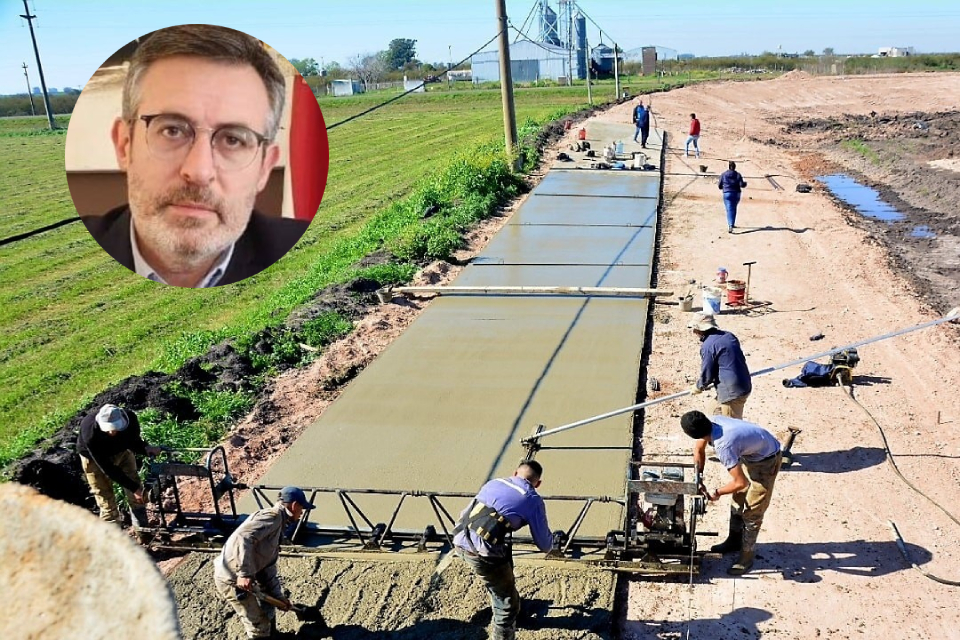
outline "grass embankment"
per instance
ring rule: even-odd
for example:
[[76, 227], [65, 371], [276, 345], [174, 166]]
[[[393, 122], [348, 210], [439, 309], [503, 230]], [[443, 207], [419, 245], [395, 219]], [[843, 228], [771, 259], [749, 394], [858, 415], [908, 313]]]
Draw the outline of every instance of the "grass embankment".
[[[266, 327], [279, 325], [291, 310], [328, 285], [356, 277], [355, 261], [374, 250], [387, 248], [402, 262], [372, 275], [381, 280], [409, 278], [417, 257], [440, 256], [457, 242], [453, 236], [509, 192], [509, 174], [492, 145], [501, 138], [500, 95], [495, 91], [416, 95], [330, 132], [331, 168], [324, 200], [313, 224], [296, 248], [270, 269], [239, 284], [207, 290], [184, 290], [152, 283], [120, 267], [101, 250], [79, 223], [0, 247], [0, 466], [30, 450], [36, 441], [54, 432], [98, 392], [128, 376], [159, 368], [168, 371], [227, 337], [243, 340]], [[0, 152], [7, 169], [0, 180], [0, 237], [10, 236], [75, 214], [63, 174], [63, 134], [29, 135], [17, 121], [0, 122], [0, 141]], [[518, 118], [541, 120], [584, 103], [584, 87], [517, 91]], [[328, 125], [369, 107], [383, 97], [321, 100]], [[438, 198], [446, 198], [442, 213], [421, 224], [422, 207]], [[250, 399], [218, 398], [217, 403], [234, 407], [217, 414], [235, 416]], [[335, 330], [316, 329], [320, 343], [336, 335], [345, 327], [335, 318], [327, 318]], [[487, 182], [499, 190], [492, 195], [475, 188]], [[425, 185], [401, 206], [418, 182]]]

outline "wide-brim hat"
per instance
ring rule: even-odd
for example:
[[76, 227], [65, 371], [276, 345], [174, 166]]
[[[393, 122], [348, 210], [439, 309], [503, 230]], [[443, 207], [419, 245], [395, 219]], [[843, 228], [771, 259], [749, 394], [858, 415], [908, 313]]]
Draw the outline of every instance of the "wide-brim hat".
[[705, 314], [698, 319], [688, 324], [688, 327], [696, 331], [705, 332], [714, 329], [720, 329], [716, 323], [714, 316], [710, 314]]
[[98, 412], [96, 420], [100, 429], [105, 432], [117, 432], [125, 430], [128, 425], [128, 420], [124, 411], [115, 405], [111, 404], [104, 404]]

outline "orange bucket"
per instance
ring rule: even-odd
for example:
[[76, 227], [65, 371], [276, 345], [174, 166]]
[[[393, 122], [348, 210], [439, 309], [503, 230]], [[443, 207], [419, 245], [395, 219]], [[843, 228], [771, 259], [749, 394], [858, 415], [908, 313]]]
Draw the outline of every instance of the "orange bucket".
[[728, 306], [736, 306], [745, 304], [745, 282], [738, 280], [729, 280], [726, 282], [727, 294], [727, 302]]
[[578, 134], [578, 139], [581, 140], [585, 140], [586, 138], [586, 129], [584, 128], [580, 128]]

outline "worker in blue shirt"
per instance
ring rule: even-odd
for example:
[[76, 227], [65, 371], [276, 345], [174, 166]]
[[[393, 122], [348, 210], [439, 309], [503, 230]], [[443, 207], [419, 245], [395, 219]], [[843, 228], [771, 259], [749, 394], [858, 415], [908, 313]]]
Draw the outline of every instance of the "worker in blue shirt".
[[640, 136], [641, 140], [641, 147], [646, 149], [646, 144], [649, 136], [650, 128], [650, 113], [649, 108], [644, 106], [641, 100], [634, 110], [632, 119], [636, 126], [633, 142], [637, 142], [637, 137]]
[[544, 502], [536, 490], [541, 485], [542, 465], [532, 460], [521, 463], [512, 477], [494, 479], [483, 485], [476, 497], [461, 514], [460, 521], [455, 530], [454, 545], [458, 553], [482, 580], [490, 595], [493, 618], [492, 640], [514, 640], [520, 604], [513, 567], [510, 534], [528, 524], [534, 541], [541, 552], [551, 551], [553, 537], [547, 521]]
[[723, 495], [731, 495], [733, 502], [731, 506], [730, 532], [726, 541], [712, 547], [711, 551], [722, 553], [740, 551], [740, 556], [728, 571], [729, 575], [741, 575], [751, 570], [755, 556], [755, 546], [764, 515], [770, 503], [774, 486], [782, 461], [782, 446], [773, 434], [756, 424], [723, 416], [708, 417], [700, 411], [690, 411], [681, 416], [681, 427], [688, 436], [696, 440], [693, 453], [694, 464], [701, 475], [705, 466], [707, 444], [713, 445], [717, 457], [731, 475], [730, 481], [712, 491], [704, 490], [709, 500], [716, 501]]
[[690, 391], [695, 395], [712, 386], [716, 387], [717, 398], [713, 414], [742, 419], [745, 402], [752, 390], [751, 375], [738, 339], [734, 334], [719, 329], [713, 315], [704, 315], [697, 321], [689, 325], [701, 342], [701, 372], [699, 378]]

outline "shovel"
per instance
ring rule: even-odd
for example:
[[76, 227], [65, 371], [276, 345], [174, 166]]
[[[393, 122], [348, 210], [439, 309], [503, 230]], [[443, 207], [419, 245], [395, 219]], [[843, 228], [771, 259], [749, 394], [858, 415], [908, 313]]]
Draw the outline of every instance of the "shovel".
[[301, 604], [291, 603], [289, 609], [284, 601], [264, 593], [256, 587], [250, 592], [258, 598], [282, 611], [290, 611], [294, 612], [298, 620], [304, 622], [324, 622], [321, 612], [316, 606], [309, 606]]

